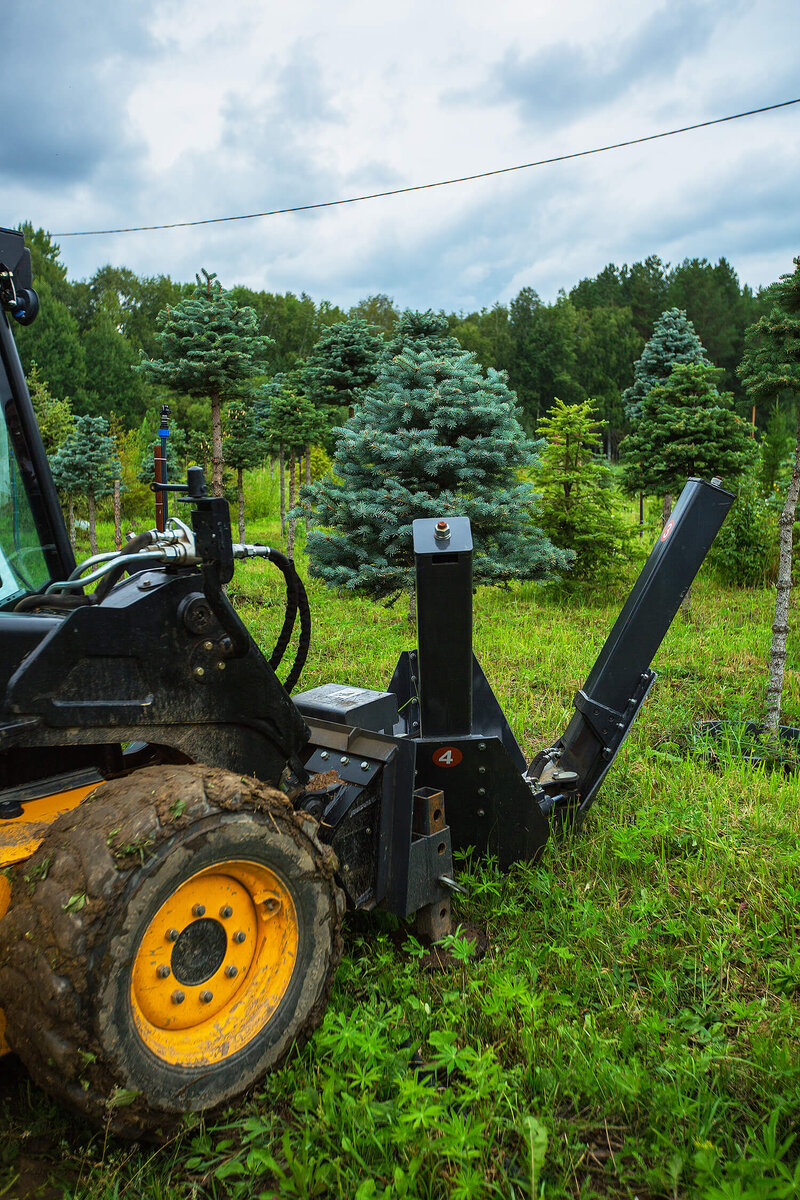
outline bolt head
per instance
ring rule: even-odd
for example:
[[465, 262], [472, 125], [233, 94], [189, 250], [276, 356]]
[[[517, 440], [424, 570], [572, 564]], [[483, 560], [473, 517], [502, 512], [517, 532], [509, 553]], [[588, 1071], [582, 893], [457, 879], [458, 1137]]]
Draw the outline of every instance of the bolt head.
[[479, 752], [480, 751], [485, 751], [486, 749], [486, 744], [482, 742], [478, 745]]
[[180, 990], [174, 990], [171, 996], [171, 999], [174, 1004], [181, 1004], [185, 999], [185, 993]]
[[213, 994], [210, 990], [205, 990], [200, 993], [199, 998], [202, 1003], [210, 1003], [213, 999]]
[[206, 911], [205, 905], [201, 904], [196, 904], [192, 910], [192, 915], [198, 918], [204, 916]]
[[232, 916], [233, 912], [232, 908], [228, 905], [224, 905], [219, 912], [220, 917], [224, 919], [230, 918]]
[[479, 788], [478, 791], [478, 795], [481, 796], [485, 796], [486, 792], [486, 788]]
[[173, 928], [169, 928], [166, 933], [166, 940], [173, 942], [177, 941], [179, 935], [179, 931]]
[[369, 769], [369, 763], [365, 761], [362, 761], [360, 765], [361, 769], [365, 771]]
[[225, 968], [225, 974], [227, 978], [235, 978], [238, 973], [238, 968], [234, 965], [231, 964]]
[[199, 666], [194, 669], [193, 674], [195, 678], [200, 679], [204, 677], [205, 672], [203, 667]]
[[226, 663], [223, 661], [219, 661], [217, 664], [217, 669], [223, 672], [226, 668]]
[[348, 765], [350, 761], [349, 757], [345, 756], [342, 756], [340, 760], [341, 764], [344, 765]]
[[320, 756], [322, 760], [327, 760], [329, 756], [328, 752], [326, 751], [322, 751]]
[[478, 773], [483, 774], [486, 772], [486, 768], [483, 766], [479, 766], [478, 771]]
[[158, 978], [163, 979], [168, 978], [171, 972], [169, 965], [163, 964], [158, 966], [156, 973]]
[[242, 931], [236, 931], [233, 936], [233, 941], [238, 944], [242, 944], [246, 939], [246, 934]]
[[484, 817], [485, 815], [485, 810], [481, 808], [480, 807], [477, 811], [477, 815], [480, 817]]
[[204, 642], [204, 647], [203, 647], [205, 651], [209, 652], [213, 650], [213, 642], [209, 640]]

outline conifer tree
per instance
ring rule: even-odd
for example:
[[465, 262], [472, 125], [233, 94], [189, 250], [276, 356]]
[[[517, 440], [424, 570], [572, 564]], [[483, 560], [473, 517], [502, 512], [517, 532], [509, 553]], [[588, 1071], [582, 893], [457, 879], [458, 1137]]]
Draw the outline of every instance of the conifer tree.
[[623, 394], [626, 416], [629, 421], [636, 422], [639, 418], [643, 401], [651, 388], [667, 379], [674, 363], [709, 363], [703, 346], [684, 310], [673, 308], [662, 313], [655, 323], [652, 334], [634, 368], [634, 382]]
[[290, 380], [286, 380], [280, 390], [271, 397], [269, 409], [262, 423], [263, 435], [268, 444], [279, 447], [281, 476], [282, 534], [285, 511], [285, 494], [283, 480], [284, 467], [287, 451], [289, 455], [288, 524], [287, 555], [293, 558], [295, 543], [295, 521], [298, 514], [295, 509], [298, 459], [309, 446], [321, 437], [325, 427], [325, 420], [303, 393], [293, 389]]
[[221, 407], [224, 402], [241, 397], [249, 380], [264, 368], [272, 341], [258, 333], [258, 318], [254, 309], [234, 304], [215, 276], [203, 270], [193, 294], [179, 304], [162, 310], [157, 318], [158, 332], [163, 358], [150, 360], [143, 355], [139, 370], [147, 377], [186, 395], [207, 398], [211, 401], [212, 489], [216, 496], [222, 495], [223, 465]]
[[779, 559], [769, 672], [766, 694], [765, 728], [773, 734], [778, 730], [787, 651], [789, 612], [792, 578], [793, 532], [800, 489], [800, 257], [796, 257], [794, 273], [783, 275], [767, 292], [771, 305], [769, 312], [748, 330], [745, 355], [739, 369], [740, 376], [754, 401], [788, 398], [796, 405], [796, 438], [793, 467], [779, 524]]
[[678, 490], [689, 476], [721, 477], [726, 485], [735, 482], [752, 459], [754, 452], [747, 424], [734, 413], [732, 394], [718, 391], [715, 381], [720, 372], [706, 363], [676, 363], [667, 378], [650, 389], [644, 397], [640, 418], [634, 430], [622, 443], [620, 455], [625, 483], [629, 489], [664, 495]]
[[393, 336], [385, 349], [389, 358], [408, 350], [419, 353], [426, 350], [439, 357], [459, 352], [463, 348], [457, 338], [450, 333], [449, 323], [444, 313], [435, 313], [431, 310], [421, 311], [407, 309], [401, 315], [396, 324]]
[[115, 440], [110, 434], [108, 422], [102, 417], [81, 416], [76, 419], [74, 428], [51, 461], [51, 469], [56, 487], [67, 494], [70, 508], [70, 535], [74, 543], [74, 496], [85, 496], [87, 500], [90, 547], [92, 555], [98, 552], [96, 532], [96, 501], [113, 493], [114, 481], [122, 475]]
[[[620, 456], [625, 484], [628, 490], [663, 494], [663, 518], [665, 524], [671, 510], [672, 496], [690, 476], [720, 477], [728, 487], [739, 478], [754, 458], [754, 448], [747, 425], [733, 411], [732, 394], [718, 391], [715, 380], [722, 372], [702, 362], [675, 363], [667, 379], [651, 388], [642, 401], [640, 418], [634, 430], [622, 443]], [[689, 589], [683, 600], [681, 610], [685, 621], [689, 619], [691, 593]]]
[[320, 337], [299, 372], [297, 387], [315, 406], [339, 406], [351, 409], [360, 401], [363, 394], [374, 382], [385, 351], [385, 343], [379, 333], [361, 317], [351, 317], [332, 326]]
[[237, 472], [238, 520], [239, 540], [245, 542], [245, 516], [243, 474], [244, 470], [256, 466], [264, 456], [264, 448], [253, 406], [242, 400], [228, 402], [224, 411], [224, 453], [226, 463]]
[[52, 396], [45, 380], [40, 375], [38, 366], [34, 360], [27, 376], [27, 382], [38, 426], [47, 455], [52, 456], [64, 442], [71, 431], [75, 420], [69, 399], [58, 400]]
[[541, 454], [541, 465], [536, 477], [536, 485], [541, 494], [541, 526], [545, 533], [560, 547], [574, 552], [575, 558], [570, 578], [595, 581], [609, 578], [615, 571], [625, 539], [625, 526], [619, 514], [618, 493], [613, 486], [612, 472], [599, 456], [602, 446], [601, 432], [606, 423], [598, 420], [592, 400], [567, 406], [558, 398], [547, 416], [539, 421], [538, 432], [547, 440]]
[[458, 349], [445, 358], [408, 349], [388, 362], [357, 413], [345, 425], [338, 440], [332, 473], [304, 491], [314, 506], [316, 527], [308, 535], [311, 574], [333, 586], [362, 591], [378, 599], [414, 591], [412, 520], [422, 517], [468, 516], [471, 521], [475, 547], [474, 578], [478, 584], [549, 578], [567, 566], [571, 556], [556, 548], [535, 524], [536, 498], [532, 484], [519, 480], [518, 469], [536, 465], [536, 444], [526, 439], [517, 419], [514, 397], [503, 374], [491, 369], [484, 376], [473, 354]]

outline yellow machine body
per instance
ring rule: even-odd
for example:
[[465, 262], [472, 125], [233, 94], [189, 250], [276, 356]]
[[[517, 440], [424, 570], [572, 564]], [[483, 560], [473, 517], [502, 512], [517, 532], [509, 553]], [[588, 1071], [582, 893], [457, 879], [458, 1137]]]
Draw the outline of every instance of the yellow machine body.
[[[10, 902], [11, 886], [6, 869], [27, 859], [37, 850], [52, 823], [64, 813], [77, 807], [98, 784], [93, 783], [43, 796], [23, 802], [23, 815], [0, 822], [0, 920], [5, 914]], [[4, 1037], [6, 1020], [4, 1012], [0, 1007], [0, 1056], [10, 1052]]]

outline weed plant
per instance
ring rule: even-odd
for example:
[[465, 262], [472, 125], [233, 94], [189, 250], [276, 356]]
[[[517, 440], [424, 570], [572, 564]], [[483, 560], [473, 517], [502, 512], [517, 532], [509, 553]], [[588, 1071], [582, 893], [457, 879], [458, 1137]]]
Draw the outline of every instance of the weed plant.
[[[6, 1080], [0, 1108], [0, 1195], [163, 1200], [340, 1197], [350, 1200], [603, 1197], [649, 1200], [789, 1200], [800, 1196], [800, 853], [797, 780], [741, 760], [734, 746], [718, 745], [715, 762], [686, 748], [688, 730], [696, 719], [742, 720], [759, 716], [774, 601], [770, 590], [723, 590], [704, 571], [693, 590], [693, 621], [674, 623], [654, 664], [660, 676], [579, 837], [551, 841], [540, 863], [500, 873], [492, 861], [463, 858], [459, 877], [468, 894], [455, 904], [455, 922], [478, 922], [487, 930], [488, 950], [476, 960], [459, 930], [450, 939], [452, 966], [434, 973], [411, 927], [380, 914], [348, 917], [345, 954], [322, 1027], [300, 1054], [236, 1108], [206, 1119], [193, 1116], [165, 1146], [126, 1146], [78, 1126], [18, 1072]], [[564, 729], [573, 702], [632, 580], [609, 589], [568, 594], [537, 585], [480, 590], [475, 598], [476, 652], [528, 756]], [[402, 604], [390, 609], [307, 582], [315, 621], [311, 653], [301, 688], [329, 680], [384, 688], [401, 649], [412, 643]], [[260, 645], [269, 652], [283, 620], [281, 576], [260, 562], [239, 566], [230, 592]], [[789, 653], [784, 720], [800, 726], [800, 681], [796, 649]], [[280, 546], [276, 522], [253, 517], [248, 537]]]

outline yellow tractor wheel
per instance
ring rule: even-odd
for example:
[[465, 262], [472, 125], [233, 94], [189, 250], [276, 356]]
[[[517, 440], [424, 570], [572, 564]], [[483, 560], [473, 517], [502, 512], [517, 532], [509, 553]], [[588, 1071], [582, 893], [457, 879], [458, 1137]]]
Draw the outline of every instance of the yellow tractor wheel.
[[77, 1110], [132, 1137], [188, 1111], [213, 1108], [236, 1097], [306, 1040], [321, 1020], [341, 947], [340, 923], [345, 901], [334, 879], [335, 859], [317, 837], [314, 819], [295, 812], [284, 794], [228, 772], [197, 766], [161, 766], [103, 784], [75, 810], [57, 820], [37, 853], [16, 871], [9, 911], [0, 923], [0, 1003], [7, 1013], [7, 1040], [42, 1087]]

